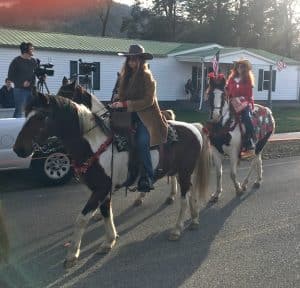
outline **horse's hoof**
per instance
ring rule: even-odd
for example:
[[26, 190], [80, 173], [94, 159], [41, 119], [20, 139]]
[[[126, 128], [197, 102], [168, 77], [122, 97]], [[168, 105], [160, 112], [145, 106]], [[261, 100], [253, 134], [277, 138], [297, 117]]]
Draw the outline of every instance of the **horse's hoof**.
[[180, 236], [180, 233], [179, 233], [175, 231], [174, 231], [170, 233], [168, 239], [170, 241], [175, 241], [179, 240]]
[[78, 260], [78, 259], [79, 258], [75, 257], [71, 259], [66, 259], [63, 264], [65, 269], [69, 269], [73, 267], [77, 264]]
[[95, 214], [92, 218], [93, 221], [96, 222], [101, 221], [103, 218], [101, 214], [99, 213], [100, 214]]
[[174, 198], [170, 197], [168, 197], [165, 202], [165, 204], [170, 205], [174, 203]]
[[110, 246], [103, 246], [99, 248], [96, 252], [96, 254], [100, 255], [104, 255], [109, 253], [112, 249], [112, 247]]
[[256, 182], [253, 184], [253, 188], [257, 189], [260, 188], [261, 184], [260, 182]]
[[96, 252], [96, 254], [107, 254], [112, 250], [116, 243], [116, 240], [112, 240], [111, 242], [105, 242]]
[[143, 201], [142, 199], [136, 199], [133, 204], [134, 207], [137, 207], [142, 205]]
[[244, 190], [242, 189], [240, 189], [236, 191], [236, 194], [238, 197], [243, 195]]
[[214, 195], [210, 198], [209, 203], [210, 204], [214, 204], [218, 202], [219, 198], [219, 196], [218, 195]]
[[193, 222], [189, 225], [189, 230], [197, 230], [199, 227], [199, 223]]

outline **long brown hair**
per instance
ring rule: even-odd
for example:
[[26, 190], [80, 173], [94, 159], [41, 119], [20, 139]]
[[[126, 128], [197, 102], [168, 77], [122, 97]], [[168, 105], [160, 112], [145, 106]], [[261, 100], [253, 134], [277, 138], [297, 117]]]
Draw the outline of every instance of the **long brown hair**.
[[[246, 61], [239, 61], [235, 63], [228, 78], [228, 81], [237, 77], [239, 77], [241, 78], [241, 82], [245, 83], [250, 82], [252, 87], [254, 87], [255, 83], [255, 80], [253, 72], [252, 73], [250, 62], [248, 65]], [[247, 73], [239, 75], [241, 74], [238, 71], [238, 66], [241, 64], [246, 65], [246, 72]]]
[[120, 75], [120, 90], [124, 91], [128, 86], [129, 80], [131, 77], [135, 77], [139, 78], [143, 76], [144, 72], [149, 70], [148, 67], [148, 65], [145, 60], [141, 57], [140, 56], [139, 65], [136, 71], [135, 72], [130, 68], [128, 64], [129, 60], [129, 57], [126, 57], [126, 60], [122, 68]]

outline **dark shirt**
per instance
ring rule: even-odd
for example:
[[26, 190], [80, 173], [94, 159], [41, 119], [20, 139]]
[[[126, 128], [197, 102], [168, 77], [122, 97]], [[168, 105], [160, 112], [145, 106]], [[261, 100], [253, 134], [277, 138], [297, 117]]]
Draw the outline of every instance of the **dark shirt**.
[[0, 90], [0, 107], [2, 106], [4, 108], [11, 108], [15, 107], [13, 91], [13, 88], [11, 88], [8, 90], [6, 85], [3, 85], [1, 89]]
[[[12, 81], [14, 84], [15, 88], [31, 89], [35, 84], [35, 76], [34, 71], [37, 67], [37, 63], [35, 59], [34, 58], [26, 59], [25, 59], [20, 56], [19, 56], [15, 58], [14, 58], [9, 67], [8, 75], [8, 79]], [[30, 86], [28, 87], [24, 87], [23, 85], [25, 81], [29, 81], [30, 82]]]

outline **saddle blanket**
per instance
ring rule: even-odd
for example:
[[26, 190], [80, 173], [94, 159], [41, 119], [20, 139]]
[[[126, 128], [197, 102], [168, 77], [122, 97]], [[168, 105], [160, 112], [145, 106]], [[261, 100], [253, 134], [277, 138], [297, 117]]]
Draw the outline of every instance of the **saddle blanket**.
[[[127, 151], [129, 151], [128, 140], [125, 136], [119, 135], [115, 135], [114, 138], [114, 142], [117, 148], [118, 152]], [[167, 143], [170, 144], [178, 141], [178, 134], [174, 126], [169, 123], [168, 126]]]
[[273, 119], [271, 110], [269, 108], [256, 104], [255, 103], [252, 118], [252, 122], [255, 132], [257, 142], [258, 141], [264, 138], [268, 133], [273, 132], [273, 130], [275, 125]]

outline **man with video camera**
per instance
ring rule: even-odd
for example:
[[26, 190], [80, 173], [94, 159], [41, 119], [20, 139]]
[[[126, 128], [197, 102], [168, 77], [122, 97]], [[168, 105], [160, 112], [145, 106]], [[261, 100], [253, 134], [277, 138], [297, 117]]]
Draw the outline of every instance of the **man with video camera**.
[[33, 58], [33, 54], [34, 48], [32, 43], [28, 42], [22, 42], [20, 45], [21, 55], [14, 58], [9, 67], [8, 74], [8, 79], [14, 83], [14, 91], [15, 111], [13, 117], [18, 118], [23, 117], [24, 108], [27, 102], [31, 96], [31, 90], [35, 83], [35, 70], [37, 67], [37, 61]]

